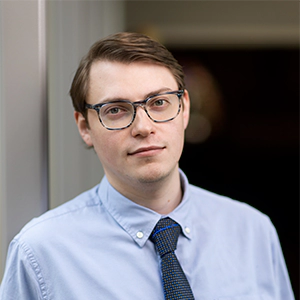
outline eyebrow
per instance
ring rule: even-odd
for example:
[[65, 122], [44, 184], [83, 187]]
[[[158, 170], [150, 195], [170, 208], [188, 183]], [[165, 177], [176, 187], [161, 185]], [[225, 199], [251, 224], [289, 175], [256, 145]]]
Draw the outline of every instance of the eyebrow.
[[[173, 91], [172, 89], [165, 87], [163, 88], [159, 88], [161, 89], [154, 90], [146, 94], [145, 95], [143, 99], [135, 100], [136, 101], [140, 101], [146, 99], [151, 96], [166, 92]], [[106, 98], [99, 102], [97, 103], [99, 104], [111, 102], [124, 101], [130, 101], [129, 99], [125, 98], [118, 97], [114, 97], [112, 98]]]

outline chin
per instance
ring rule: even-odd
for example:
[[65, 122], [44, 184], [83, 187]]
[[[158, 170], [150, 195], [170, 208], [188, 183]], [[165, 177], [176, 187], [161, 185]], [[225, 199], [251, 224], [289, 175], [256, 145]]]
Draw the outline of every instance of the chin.
[[151, 184], [159, 182], [165, 178], [166, 177], [158, 176], [147, 176], [143, 177], [139, 177], [138, 179], [138, 182], [142, 184]]
[[148, 183], [149, 184], [160, 182], [169, 176], [168, 175], [172, 172], [168, 172], [161, 166], [158, 168], [154, 168], [148, 167], [143, 170], [143, 172], [137, 174], [137, 179], [139, 183], [146, 184]]

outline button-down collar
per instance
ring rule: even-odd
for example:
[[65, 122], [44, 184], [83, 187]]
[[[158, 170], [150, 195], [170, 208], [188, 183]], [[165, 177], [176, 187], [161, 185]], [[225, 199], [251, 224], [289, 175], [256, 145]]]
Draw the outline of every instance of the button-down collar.
[[185, 175], [180, 171], [181, 182], [183, 193], [183, 197], [181, 202], [176, 209], [169, 214], [163, 216], [150, 209], [137, 204], [122, 195], [110, 185], [106, 177], [102, 181], [98, 193], [101, 201], [109, 213], [115, 220], [132, 238], [140, 247], [143, 247], [160, 218], [168, 216], [176, 221], [181, 226], [184, 236], [190, 239], [192, 236], [192, 225], [189, 219], [189, 200], [188, 181]]

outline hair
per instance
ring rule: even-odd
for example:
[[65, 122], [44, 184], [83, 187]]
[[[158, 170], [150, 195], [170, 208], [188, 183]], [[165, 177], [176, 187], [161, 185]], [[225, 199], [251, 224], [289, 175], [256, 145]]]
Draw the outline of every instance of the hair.
[[89, 76], [91, 68], [94, 62], [103, 61], [118, 62], [128, 64], [136, 62], [144, 62], [159, 65], [168, 68], [174, 77], [178, 85], [178, 89], [184, 89], [185, 87], [183, 70], [181, 66], [165, 46], [145, 35], [138, 33], [121, 32], [109, 36], [96, 42], [96, 43], [92, 45], [87, 55], [82, 58], [73, 80], [70, 91], [70, 94], [75, 111], [81, 112], [87, 121], [87, 115], [85, 106], [89, 89]]

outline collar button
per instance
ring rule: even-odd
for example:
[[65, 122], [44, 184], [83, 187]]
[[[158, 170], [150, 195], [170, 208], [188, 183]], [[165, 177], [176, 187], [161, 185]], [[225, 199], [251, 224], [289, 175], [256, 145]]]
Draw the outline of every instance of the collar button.
[[139, 231], [140, 232], [137, 232], [136, 236], [138, 237], [136, 238], [142, 239], [144, 235], [143, 232]]
[[189, 227], [185, 227], [185, 231], [188, 235], [191, 231]]

